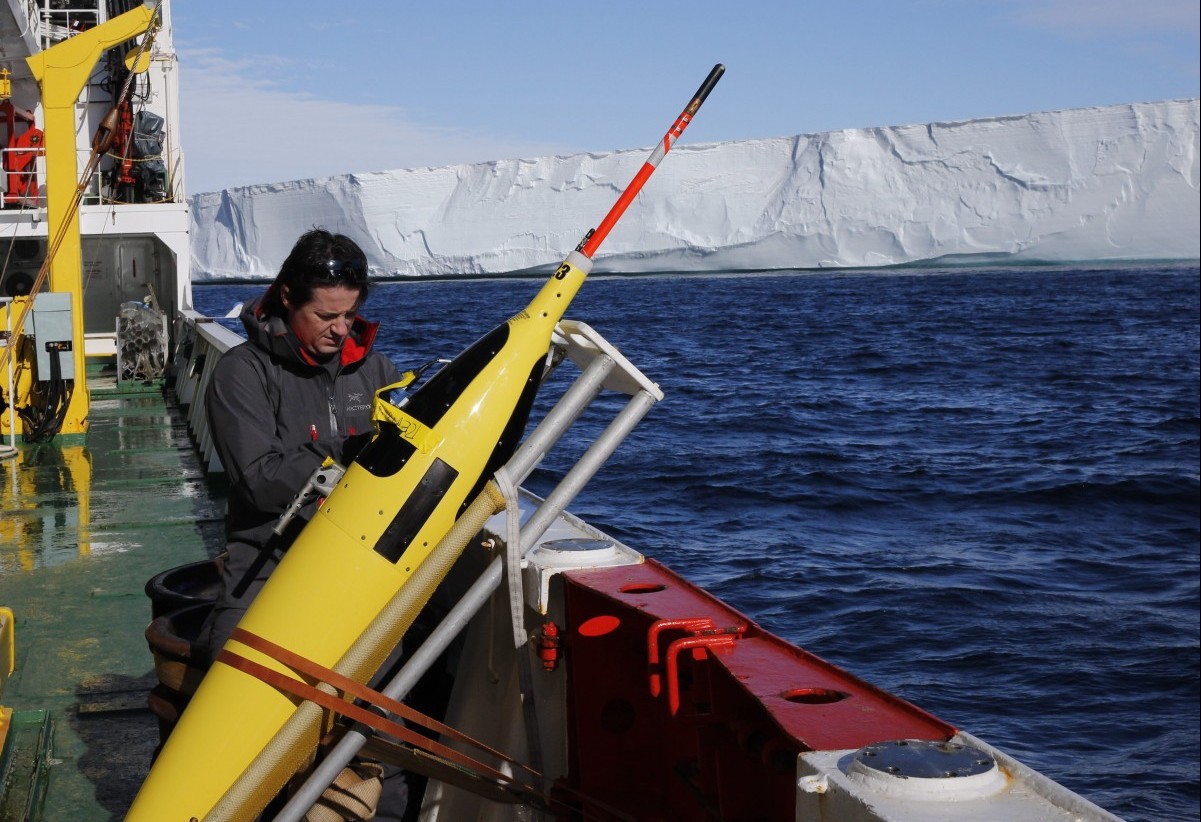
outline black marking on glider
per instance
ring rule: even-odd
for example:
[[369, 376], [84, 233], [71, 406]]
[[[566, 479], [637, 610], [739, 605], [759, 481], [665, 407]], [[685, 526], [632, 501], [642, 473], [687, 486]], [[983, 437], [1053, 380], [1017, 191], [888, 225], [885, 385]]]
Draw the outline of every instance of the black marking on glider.
[[393, 563], [397, 562], [409, 546], [415, 536], [425, 524], [458, 476], [459, 472], [444, 461], [436, 458], [383, 533], [374, 547], [375, 551]]

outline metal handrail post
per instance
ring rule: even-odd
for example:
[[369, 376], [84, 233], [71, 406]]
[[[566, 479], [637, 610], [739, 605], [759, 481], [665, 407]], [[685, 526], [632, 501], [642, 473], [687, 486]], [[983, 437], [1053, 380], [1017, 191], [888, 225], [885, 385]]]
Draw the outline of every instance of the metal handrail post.
[[555, 520], [566, 508], [635, 426], [658, 400], [648, 392], [641, 391], [633, 396], [531, 516], [522, 527], [522, 555], [526, 554], [534, 547], [533, 542], [540, 538]]
[[506, 467], [517, 484], [524, 480], [600, 393], [604, 381], [615, 365], [614, 359], [607, 357], [597, 357], [583, 371], [525, 441], [521, 444], [507, 463]]

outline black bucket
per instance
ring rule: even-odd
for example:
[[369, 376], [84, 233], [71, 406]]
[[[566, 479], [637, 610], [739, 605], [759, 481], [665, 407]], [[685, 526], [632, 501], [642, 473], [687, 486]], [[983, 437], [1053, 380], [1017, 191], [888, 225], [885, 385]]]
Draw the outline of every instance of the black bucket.
[[160, 744], [165, 741], [186, 704], [209, 668], [209, 648], [199, 635], [213, 607], [213, 602], [201, 602], [155, 618], [146, 629], [145, 636], [154, 659], [154, 668], [158, 683], [150, 697], [150, 708], [159, 721]]
[[145, 586], [145, 592], [151, 601], [152, 619], [191, 606], [215, 601], [219, 590], [224, 555], [218, 558], [190, 563], [161, 572], [150, 579]]

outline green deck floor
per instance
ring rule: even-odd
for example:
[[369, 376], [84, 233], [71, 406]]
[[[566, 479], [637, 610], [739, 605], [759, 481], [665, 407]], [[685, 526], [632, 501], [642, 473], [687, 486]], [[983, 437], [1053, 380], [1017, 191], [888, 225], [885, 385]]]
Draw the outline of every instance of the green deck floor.
[[150, 618], [150, 604], [142, 589], [147, 579], [160, 571], [214, 555], [222, 546], [223, 501], [201, 471], [182, 416], [156, 392], [127, 395], [97, 392], [92, 397], [89, 432], [83, 437], [59, 438], [49, 444], [20, 446], [19, 456], [0, 462], [0, 604], [14, 609], [16, 626], [16, 669], [0, 700], [16, 711], [48, 710], [54, 725], [51, 765], [43, 818], [49, 822], [121, 819], [149, 767], [150, 755], [157, 742], [157, 722], [147, 709], [146, 697], [154, 683], [151, 658], [143, 633]]

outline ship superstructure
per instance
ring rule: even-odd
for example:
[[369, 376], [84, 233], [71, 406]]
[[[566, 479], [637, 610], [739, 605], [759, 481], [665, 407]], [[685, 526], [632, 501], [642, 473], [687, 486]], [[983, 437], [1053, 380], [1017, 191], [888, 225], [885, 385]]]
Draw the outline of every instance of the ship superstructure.
[[[0, 421], [4, 434], [80, 433], [87, 428], [89, 393], [84, 378], [90, 359], [100, 364], [122, 353], [128, 379], [162, 377], [169, 331], [163, 321], [190, 305], [189, 221], [178, 127], [178, 70], [172, 43], [169, 6], [118, 0], [6, 0], [0, 12], [0, 123], [3, 127], [0, 226], [0, 297], [15, 301], [7, 321], [13, 338], [5, 357], [14, 362], [14, 408], [30, 407], [26, 424], [10, 409]], [[157, 322], [129, 312], [130, 305], [147, 305], [161, 319]], [[21, 337], [28, 334], [34, 343], [22, 349]], [[56, 425], [42, 419], [62, 417]], [[40, 340], [34, 337], [41, 316]]]

